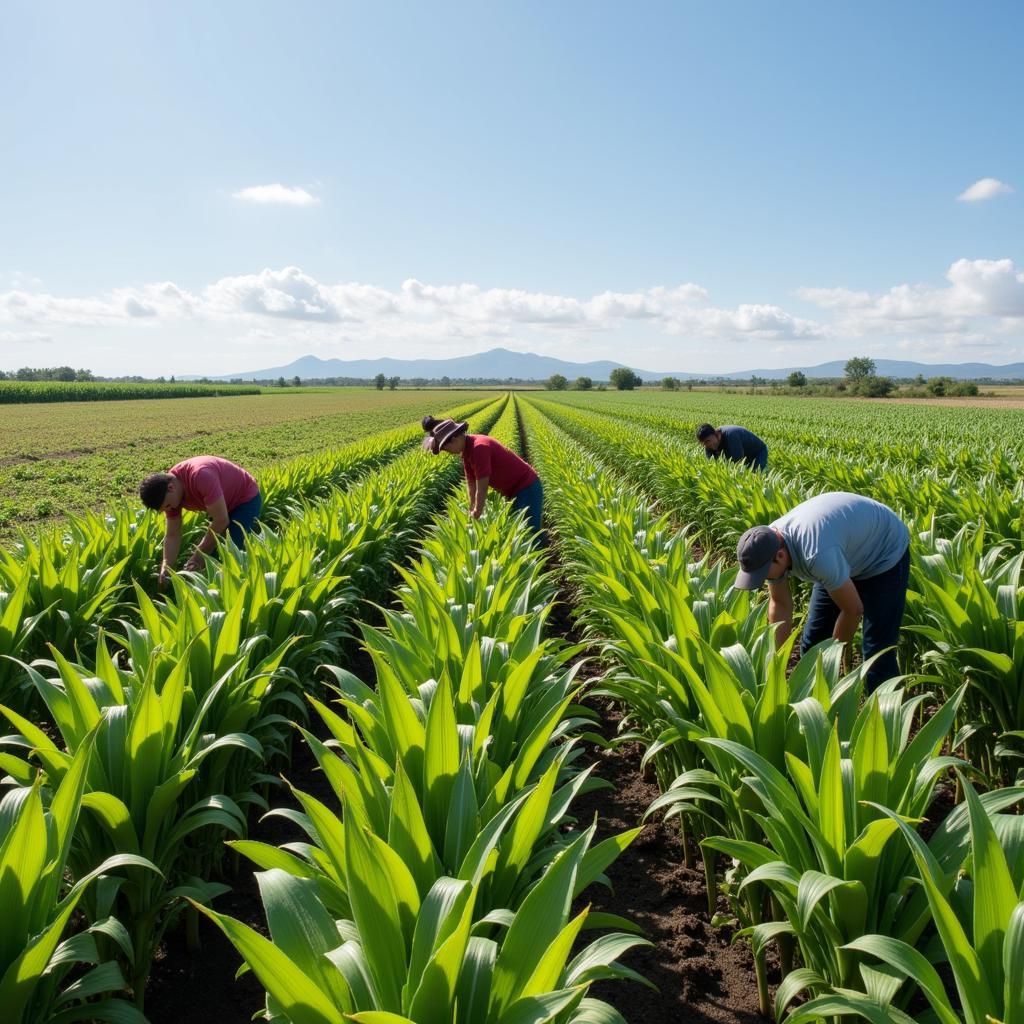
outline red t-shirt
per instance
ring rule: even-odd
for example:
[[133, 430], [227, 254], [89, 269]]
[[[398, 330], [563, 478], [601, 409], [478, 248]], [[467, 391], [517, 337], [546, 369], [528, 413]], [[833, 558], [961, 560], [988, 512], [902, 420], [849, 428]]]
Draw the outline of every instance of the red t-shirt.
[[223, 458], [212, 456], [197, 456], [175, 465], [169, 472], [183, 484], [184, 496], [180, 507], [166, 512], [167, 519], [180, 517], [182, 508], [194, 511], [203, 511], [223, 496], [229, 512], [255, 497], [260, 492], [256, 480], [243, 468]]
[[508, 499], [515, 495], [538, 479], [538, 474], [528, 463], [490, 436], [467, 434], [462, 458], [467, 480], [471, 483], [478, 479], [489, 478], [489, 485]]

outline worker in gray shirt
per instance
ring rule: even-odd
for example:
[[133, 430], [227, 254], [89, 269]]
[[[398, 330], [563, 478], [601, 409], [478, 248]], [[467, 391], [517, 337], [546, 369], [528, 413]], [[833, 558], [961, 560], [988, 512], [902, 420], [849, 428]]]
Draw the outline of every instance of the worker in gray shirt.
[[847, 644], [863, 620], [863, 659], [885, 650], [867, 672], [865, 683], [869, 694], [882, 682], [900, 673], [894, 649], [900, 630], [909, 578], [909, 529], [890, 508], [872, 499], [847, 492], [831, 492], [809, 499], [769, 525], [747, 529], [738, 542], [737, 554], [740, 567], [735, 586], [739, 589], [757, 590], [767, 580], [769, 587], [769, 622], [778, 623], [777, 638], [780, 643], [791, 634], [793, 619], [793, 601], [787, 577], [791, 574], [814, 584], [801, 643], [801, 654], [830, 636]]
[[697, 439], [704, 445], [707, 458], [719, 458], [724, 454], [727, 459], [736, 462], [742, 461], [749, 467], [764, 471], [767, 465], [768, 449], [764, 441], [746, 428], [735, 425], [723, 425], [717, 429], [707, 422], [697, 427]]

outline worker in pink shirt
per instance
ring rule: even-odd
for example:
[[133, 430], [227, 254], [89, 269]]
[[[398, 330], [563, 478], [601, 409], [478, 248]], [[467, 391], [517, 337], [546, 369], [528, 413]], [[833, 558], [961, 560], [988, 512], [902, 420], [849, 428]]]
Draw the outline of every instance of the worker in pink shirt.
[[543, 499], [543, 488], [537, 472], [525, 461], [495, 439], [485, 435], [468, 434], [468, 423], [448, 419], [440, 421], [431, 416], [425, 416], [421, 422], [426, 435], [423, 444], [424, 449], [436, 455], [441, 451], [461, 456], [467, 481], [470, 514], [477, 519], [483, 511], [488, 491], [493, 489], [511, 501], [515, 509], [524, 510], [527, 523], [536, 533], [541, 531]]
[[140, 497], [146, 508], [165, 513], [166, 525], [162, 562], [159, 577], [159, 586], [165, 586], [168, 574], [176, 565], [182, 538], [181, 510], [206, 511], [210, 521], [207, 532], [185, 564], [187, 572], [202, 568], [204, 554], [212, 553], [216, 546], [217, 538], [227, 533], [238, 548], [244, 548], [247, 532], [251, 531], [262, 507], [262, 500], [256, 480], [243, 468], [225, 459], [214, 456], [204, 455], [184, 460], [171, 468], [169, 472], [152, 474], [144, 479], [139, 488]]

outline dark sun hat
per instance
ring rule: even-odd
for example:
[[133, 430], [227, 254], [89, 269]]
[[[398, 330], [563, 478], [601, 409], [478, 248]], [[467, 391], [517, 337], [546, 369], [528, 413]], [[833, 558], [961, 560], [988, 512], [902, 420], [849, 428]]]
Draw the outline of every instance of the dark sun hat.
[[468, 422], [457, 422], [451, 419], [446, 419], [437, 423], [423, 441], [423, 449], [437, 455], [443, 446], [455, 437], [468, 430]]

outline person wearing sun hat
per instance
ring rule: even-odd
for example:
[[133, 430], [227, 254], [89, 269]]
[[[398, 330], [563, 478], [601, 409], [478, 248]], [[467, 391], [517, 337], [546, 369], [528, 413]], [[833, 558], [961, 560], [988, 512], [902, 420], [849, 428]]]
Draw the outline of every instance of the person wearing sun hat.
[[696, 438], [704, 445], [707, 459], [724, 457], [733, 462], [744, 462], [748, 467], [763, 471], [767, 468], [768, 450], [766, 443], [758, 436], [746, 428], [735, 425], [724, 425], [716, 428], [709, 423], [702, 423], [696, 429]]
[[422, 447], [436, 456], [441, 451], [462, 457], [469, 497], [469, 512], [475, 518], [479, 518], [483, 511], [488, 491], [493, 489], [511, 501], [514, 508], [525, 512], [528, 525], [537, 533], [541, 530], [543, 499], [543, 488], [538, 475], [532, 466], [499, 442], [488, 436], [468, 433], [468, 424], [450, 419], [439, 420], [427, 414], [421, 422], [426, 435]]
[[801, 642], [801, 654], [831, 636], [845, 643], [851, 642], [862, 621], [863, 659], [884, 651], [866, 673], [865, 685], [869, 694], [882, 682], [899, 674], [895, 650], [904, 611], [910, 564], [908, 527], [888, 506], [864, 496], [845, 492], [829, 492], [807, 500], [767, 526], [754, 526], [741, 536], [736, 549], [740, 569], [735, 584], [738, 589], [755, 590], [767, 581], [769, 588], [769, 622], [778, 624], [777, 638], [780, 643], [790, 635], [793, 622], [793, 601], [788, 580], [789, 575], [814, 583]]

